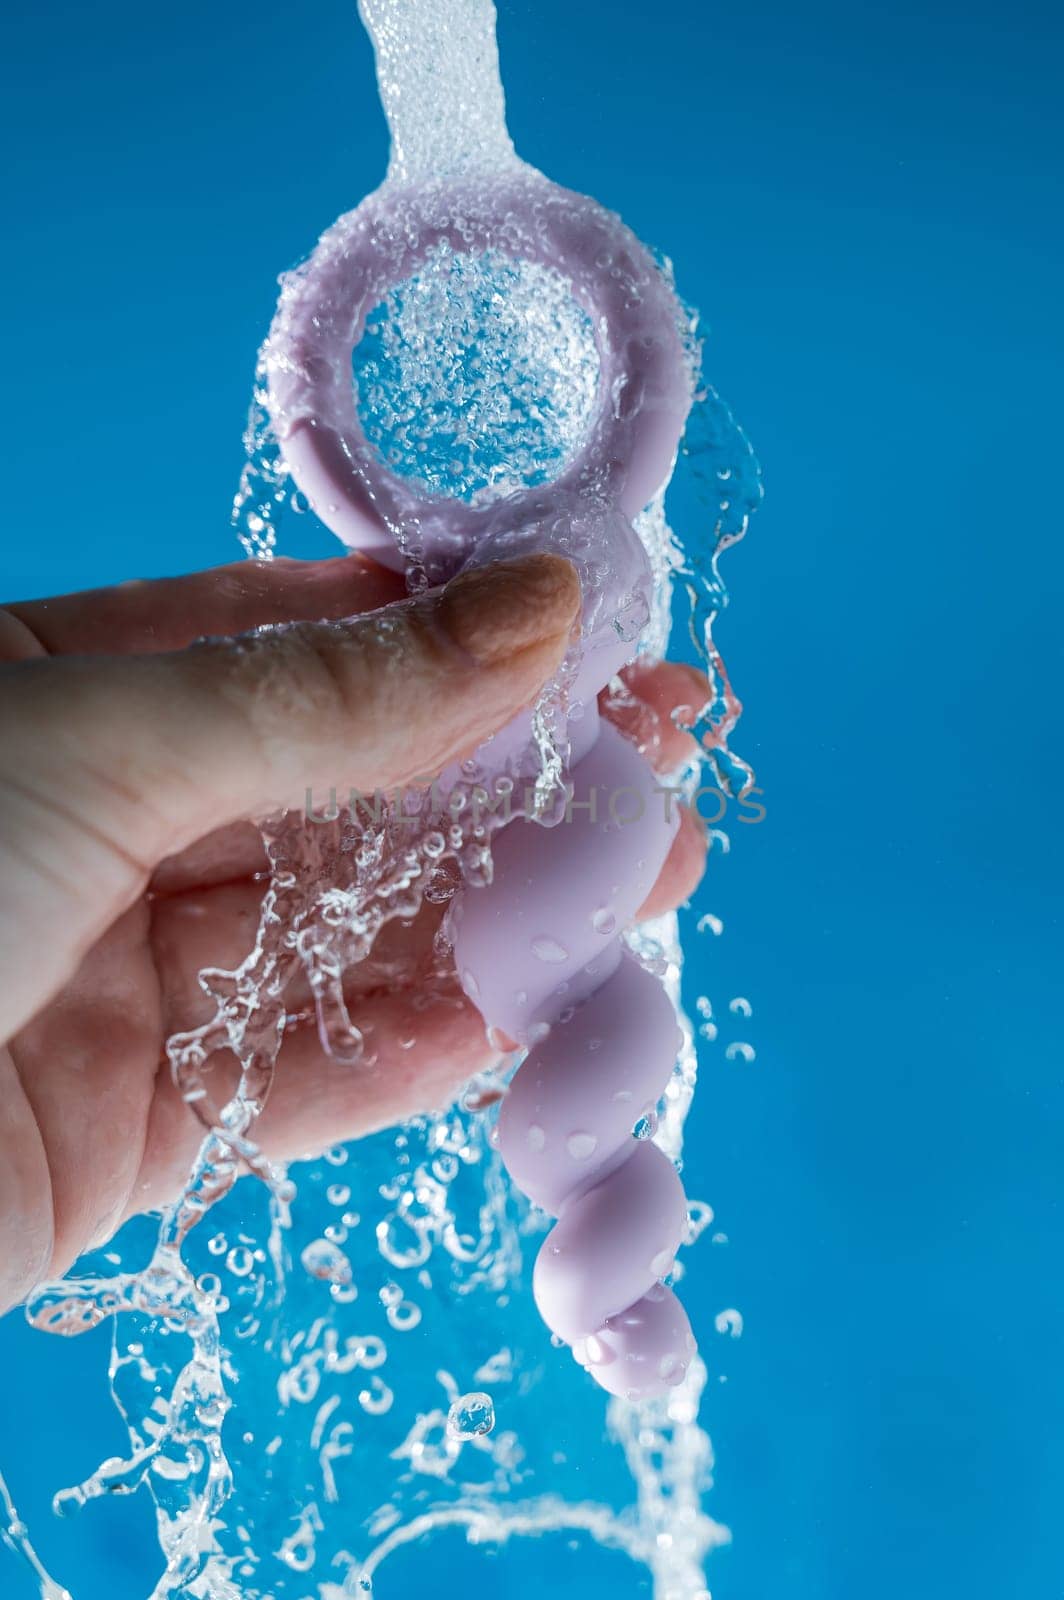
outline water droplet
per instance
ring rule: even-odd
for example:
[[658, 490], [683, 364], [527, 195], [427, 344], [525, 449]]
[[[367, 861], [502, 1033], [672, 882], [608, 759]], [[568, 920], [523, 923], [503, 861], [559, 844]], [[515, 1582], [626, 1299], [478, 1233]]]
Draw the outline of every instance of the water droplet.
[[714, 1217], [713, 1208], [705, 1202], [699, 1201], [689, 1201], [687, 1227], [685, 1238], [687, 1244], [693, 1244], [713, 1221]]
[[475, 1391], [461, 1396], [453, 1402], [449, 1409], [447, 1419], [447, 1431], [454, 1438], [466, 1440], [487, 1435], [495, 1426], [495, 1413], [492, 1397], [485, 1392]]
[[529, 1124], [526, 1137], [530, 1149], [537, 1152], [542, 1150], [546, 1143], [546, 1135], [544, 1130], [539, 1124]]
[[666, 1276], [673, 1266], [674, 1258], [672, 1251], [664, 1249], [654, 1255], [650, 1263], [650, 1269], [655, 1279], [660, 1279]]
[[594, 1365], [600, 1366], [609, 1364], [616, 1359], [616, 1353], [612, 1347], [604, 1343], [593, 1334], [584, 1341], [584, 1348], [589, 1362]]
[[422, 1314], [420, 1308], [412, 1302], [407, 1300], [402, 1300], [399, 1304], [388, 1306], [386, 1313], [388, 1322], [397, 1331], [409, 1331], [416, 1327], [422, 1320]]
[[235, 1246], [228, 1252], [227, 1263], [228, 1270], [236, 1276], [241, 1277], [249, 1276], [254, 1267], [254, 1252], [246, 1246]]
[[597, 1138], [594, 1134], [583, 1131], [574, 1131], [567, 1137], [566, 1144], [569, 1155], [575, 1160], [583, 1161], [589, 1159], [594, 1153], [598, 1144]]
[[374, 1376], [358, 1395], [359, 1404], [369, 1415], [380, 1415], [386, 1413], [392, 1406], [394, 1399], [393, 1390], [378, 1376]]
[[550, 936], [540, 935], [531, 940], [531, 950], [537, 959], [546, 963], [559, 964], [566, 962], [569, 957], [569, 951]]
[[[674, 1352], [666, 1352], [660, 1359], [658, 1366], [658, 1374], [660, 1378], [667, 1382], [676, 1374], [679, 1364], [679, 1359]], [[680, 1378], [684, 1374], [681, 1369]]]
[[607, 936], [615, 932], [617, 924], [617, 920], [615, 914], [607, 908], [600, 908], [593, 913], [592, 922], [595, 931], [602, 935]]
[[658, 1128], [658, 1118], [653, 1108], [649, 1108], [635, 1123], [632, 1130], [633, 1137], [639, 1141], [647, 1141], [653, 1138]]
[[301, 1263], [310, 1277], [340, 1285], [350, 1284], [352, 1277], [351, 1264], [345, 1254], [335, 1245], [322, 1238], [310, 1242], [301, 1253]]

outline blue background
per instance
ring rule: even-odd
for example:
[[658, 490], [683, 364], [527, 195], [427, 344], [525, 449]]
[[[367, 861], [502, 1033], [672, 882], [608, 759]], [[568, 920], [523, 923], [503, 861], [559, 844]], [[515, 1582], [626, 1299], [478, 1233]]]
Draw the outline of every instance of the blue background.
[[[599, 196], [674, 258], [681, 287], [712, 329], [706, 369], [748, 430], [765, 466], [767, 504], [727, 568], [734, 603], [719, 632], [746, 713], [736, 746], [756, 764], [769, 817], [741, 834], [699, 903], [723, 915], [728, 935], [693, 947], [692, 992], [751, 996], [757, 1063], [739, 1069], [711, 1050], [691, 1129], [688, 1177], [714, 1203], [731, 1245], [693, 1259], [687, 1291], [696, 1319], [737, 1303], [747, 1322], [706, 1411], [719, 1459], [710, 1508], [736, 1535], [709, 1569], [715, 1600], [1062, 1596], [1059, 1520], [1064, 1491], [1060, 1207], [1064, 1103], [1059, 1008], [1061, 147], [1059, 12], [1030, 3], [633, 3], [501, 0], [500, 35], [512, 130], [521, 153], [561, 181]], [[41, 4], [6, 19], [0, 117], [11, 170], [4, 206], [4, 589], [9, 599], [218, 562], [236, 554], [227, 522], [254, 353], [271, 314], [275, 276], [381, 177], [387, 140], [353, 3], [188, 0], [181, 6]], [[0, 1457], [19, 1501], [38, 1520], [56, 1479], [44, 1383], [76, 1393], [83, 1434], [61, 1423], [81, 1469], [123, 1442], [102, 1385], [99, 1339], [59, 1347], [8, 1319], [0, 1329], [4, 1371]], [[80, 1600], [144, 1596], [147, 1524], [120, 1504], [91, 1508], [60, 1540]]]

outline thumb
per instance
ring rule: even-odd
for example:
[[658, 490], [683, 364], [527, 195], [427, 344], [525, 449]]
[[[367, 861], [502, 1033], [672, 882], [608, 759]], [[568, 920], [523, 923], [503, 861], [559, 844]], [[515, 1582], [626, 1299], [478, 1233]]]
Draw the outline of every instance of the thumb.
[[532, 700], [563, 656], [580, 604], [579, 582], [569, 562], [546, 553], [466, 573], [447, 586], [342, 623], [299, 623], [149, 656], [59, 658], [18, 663], [0, 670], [0, 870], [6, 886], [0, 928], [5, 982], [23, 1021], [35, 1013], [111, 921], [139, 895], [157, 862], [225, 823], [303, 803], [306, 791], [334, 785], [370, 792], [403, 784], [474, 748]]

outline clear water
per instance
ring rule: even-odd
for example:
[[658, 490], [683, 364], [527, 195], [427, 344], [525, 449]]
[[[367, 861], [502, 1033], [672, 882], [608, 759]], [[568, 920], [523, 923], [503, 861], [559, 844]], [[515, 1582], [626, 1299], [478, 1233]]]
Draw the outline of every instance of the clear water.
[[[490, 871], [490, 836], [462, 813], [432, 815], [427, 800], [419, 814], [360, 824], [343, 811], [328, 826], [287, 816], [264, 827], [272, 874], [255, 947], [237, 971], [203, 975], [217, 1012], [205, 1027], [169, 1041], [172, 1070], [205, 1125], [204, 1145], [181, 1200], [161, 1218], [137, 1218], [108, 1247], [82, 1259], [70, 1281], [42, 1287], [26, 1310], [35, 1327], [64, 1336], [112, 1320], [111, 1392], [129, 1431], [129, 1451], [55, 1496], [59, 1515], [81, 1514], [89, 1500], [146, 1486], [156, 1506], [160, 1561], [152, 1599], [303, 1600], [405, 1592], [389, 1583], [389, 1564], [449, 1528], [481, 1544], [558, 1531], [590, 1538], [649, 1567], [659, 1600], [694, 1600], [705, 1593], [704, 1558], [728, 1534], [704, 1510], [713, 1452], [697, 1417], [705, 1370], [700, 1362], [669, 1399], [636, 1406], [606, 1399], [548, 1338], [530, 1305], [529, 1270], [545, 1222], [511, 1189], [492, 1146], [493, 1113], [506, 1073], [476, 1081], [449, 1110], [280, 1172], [254, 1149], [254, 1121], [268, 1091], [286, 1019], [284, 988], [296, 973], [307, 975], [324, 1044], [355, 1071], [364, 1043], [344, 1004], [342, 976], [368, 953], [382, 926]], [[581, 439], [596, 389], [593, 343], [565, 284], [552, 274], [443, 252], [382, 308], [352, 370], [365, 427], [386, 460], [429, 486], [470, 498], [551, 477]], [[363, 0], [394, 140], [389, 182], [515, 163], [505, 129], [490, 0]], [[708, 390], [696, 403], [668, 502], [681, 508], [689, 555], [671, 534], [663, 497], [638, 520], [656, 575], [655, 612], [642, 647], [662, 655], [674, 620], [692, 631], [710, 669], [712, 692], [695, 725], [721, 783], [736, 792], [752, 778], [727, 745], [740, 709], [712, 640], [712, 620], [726, 601], [718, 557], [743, 534], [761, 493], [755, 460], [725, 406]], [[258, 380], [234, 520], [248, 553], [267, 557], [283, 547], [284, 518], [306, 510], [283, 472]], [[685, 1047], [647, 1133], [677, 1159], [698, 1069], [694, 1030], [684, 1022]], [[681, 960], [675, 918], [641, 928], [632, 943], [678, 998]], [[0, 1528], [46, 1600], [66, 1593], [46, 1574], [12, 1505], [0, 1496]], [[217, 1048], [232, 1049], [243, 1069], [234, 1100], [214, 1106], [203, 1067]], [[552, 787], [563, 777], [550, 685], [541, 713], [543, 767]], [[604, 1425], [615, 1449], [586, 1471], [586, 1439]], [[690, 1248], [713, 1218], [708, 1204], [691, 1201]], [[724, 1331], [737, 1337], [742, 1317], [729, 1309]], [[427, 396], [452, 396], [452, 407], [424, 405]], [[234, 1182], [247, 1165], [259, 1181]]]
[[390, 469], [424, 486], [429, 492], [482, 501], [556, 478], [584, 439], [594, 408], [600, 369], [591, 321], [559, 274], [534, 262], [509, 260], [495, 251], [472, 257], [440, 244], [418, 276], [399, 287], [368, 318], [366, 332], [353, 354], [356, 403], [369, 441]]

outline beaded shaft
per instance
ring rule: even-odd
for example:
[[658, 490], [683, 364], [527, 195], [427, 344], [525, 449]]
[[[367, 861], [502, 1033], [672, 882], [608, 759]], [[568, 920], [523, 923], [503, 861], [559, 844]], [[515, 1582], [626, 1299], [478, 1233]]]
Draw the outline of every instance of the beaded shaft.
[[[654, 1144], [641, 1137], [674, 1064], [679, 1043], [675, 1015], [660, 983], [627, 952], [622, 939], [664, 864], [677, 825], [648, 765], [614, 727], [598, 720], [597, 694], [633, 655], [648, 615], [653, 574], [631, 520], [666, 483], [692, 397], [679, 305], [666, 276], [619, 218], [516, 161], [495, 173], [386, 186], [332, 226], [304, 266], [286, 277], [265, 353], [271, 415], [286, 465], [322, 520], [347, 544], [401, 569], [412, 562], [434, 582], [484, 562], [546, 549], [569, 557], [582, 580], [582, 632], [568, 688], [572, 708], [569, 812], [551, 828], [520, 817], [496, 833], [491, 885], [464, 889], [451, 908], [451, 925], [460, 980], [488, 1023], [528, 1050], [501, 1112], [498, 1146], [516, 1185], [558, 1218], [537, 1259], [533, 1288], [542, 1316], [607, 1390], [632, 1396], [652, 1394], [681, 1381], [694, 1348], [686, 1315], [665, 1285], [685, 1223], [685, 1199], [673, 1164]], [[382, 296], [436, 260], [440, 250], [474, 256], [504, 255], [562, 275], [593, 327], [599, 368], [596, 404], [582, 443], [551, 483], [469, 500], [437, 493], [391, 469], [367, 439], [352, 392], [352, 354]], [[473, 759], [487, 778], [525, 772], [533, 727], [526, 713], [484, 746]]]

